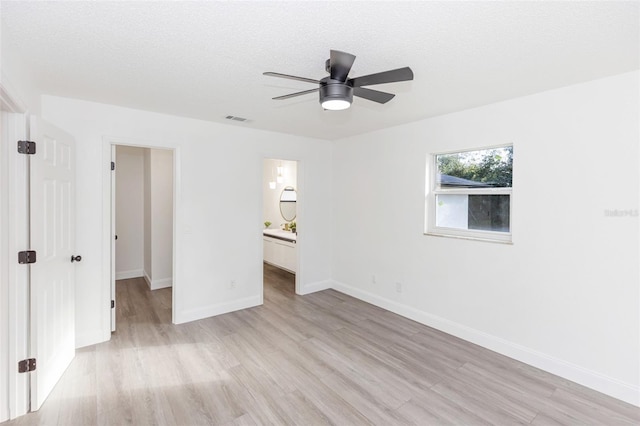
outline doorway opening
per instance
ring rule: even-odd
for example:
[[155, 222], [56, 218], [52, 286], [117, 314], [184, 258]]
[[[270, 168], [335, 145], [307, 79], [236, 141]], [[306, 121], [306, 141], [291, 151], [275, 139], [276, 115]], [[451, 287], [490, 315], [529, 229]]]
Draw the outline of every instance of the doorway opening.
[[111, 332], [116, 331], [116, 307], [119, 301], [127, 304], [126, 309], [131, 313], [135, 308], [134, 297], [144, 297], [153, 299], [163, 306], [162, 312], [166, 312], [166, 323], [172, 323], [174, 273], [173, 269], [174, 247], [174, 151], [170, 149], [153, 148], [118, 144], [112, 145], [111, 222], [112, 235], [111, 278]]
[[263, 218], [264, 222], [263, 237], [263, 291], [267, 282], [277, 281], [280, 286], [290, 287], [289, 291], [299, 293], [299, 265], [298, 222], [299, 211], [298, 200], [298, 161], [279, 159], [263, 159]]

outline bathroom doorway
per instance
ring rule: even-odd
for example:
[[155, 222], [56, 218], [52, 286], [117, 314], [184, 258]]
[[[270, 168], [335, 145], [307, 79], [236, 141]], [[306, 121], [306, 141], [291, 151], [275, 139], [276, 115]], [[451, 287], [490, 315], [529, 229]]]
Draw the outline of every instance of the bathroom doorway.
[[122, 145], [112, 145], [112, 231], [113, 235], [112, 248], [112, 293], [111, 328], [114, 332], [116, 328], [116, 308], [118, 301], [133, 305], [125, 307], [130, 311], [145, 304], [133, 302], [134, 297], [153, 297], [163, 309], [160, 316], [170, 324], [172, 315], [173, 256], [174, 190], [174, 150]]
[[293, 160], [275, 159], [263, 159], [263, 261], [264, 268], [263, 285], [277, 283], [280, 287], [289, 286], [291, 292], [295, 292], [299, 288], [298, 281], [298, 261], [299, 257], [298, 224], [299, 213], [298, 162]]

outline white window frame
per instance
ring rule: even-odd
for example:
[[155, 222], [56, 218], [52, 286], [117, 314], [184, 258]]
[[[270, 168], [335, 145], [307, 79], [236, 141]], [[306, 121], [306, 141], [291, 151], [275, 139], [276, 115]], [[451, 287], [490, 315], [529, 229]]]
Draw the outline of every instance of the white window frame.
[[[458, 238], [509, 244], [513, 244], [512, 238], [513, 232], [513, 181], [512, 187], [488, 188], [437, 188], [437, 156], [442, 155], [502, 148], [513, 147], [513, 143], [500, 145], [489, 146], [432, 153], [427, 156], [425, 208], [425, 235], [432, 236]], [[436, 226], [436, 199], [438, 195], [509, 195], [509, 232], [464, 229]]]

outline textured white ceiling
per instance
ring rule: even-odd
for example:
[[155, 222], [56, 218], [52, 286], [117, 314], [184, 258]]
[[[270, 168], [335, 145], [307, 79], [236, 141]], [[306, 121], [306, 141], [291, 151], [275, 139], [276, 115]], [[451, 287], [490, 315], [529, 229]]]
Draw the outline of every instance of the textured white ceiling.
[[[437, 115], [637, 69], [639, 65], [639, 2], [362, 2], [269, 2], [53, 2], [1, 1], [3, 58], [26, 66], [41, 92], [226, 123], [227, 114], [249, 118], [251, 122], [237, 125], [332, 140]], [[312, 88], [311, 84], [263, 76], [262, 71], [272, 71], [319, 79], [325, 76], [324, 63], [332, 48], [357, 55], [350, 77], [407, 66], [413, 68], [415, 81], [371, 87], [398, 94], [389, 104], [379, 105], [356, 97], [349, 111], [322, 111], [316, 94], [275, 102], [272, 97]]]

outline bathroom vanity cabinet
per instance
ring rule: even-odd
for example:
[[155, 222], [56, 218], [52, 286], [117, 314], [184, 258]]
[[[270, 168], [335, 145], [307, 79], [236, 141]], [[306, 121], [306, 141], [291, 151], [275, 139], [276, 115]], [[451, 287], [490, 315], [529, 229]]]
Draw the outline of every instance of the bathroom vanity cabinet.
[[276, 229], [272, 230], [266, 229], [263, 234], [263, 254], [265, 262], [277, 267], [288, 271], [294, 273], [296, 272], [297, 257], [296, 248], [296, 234], [291, 232]]

